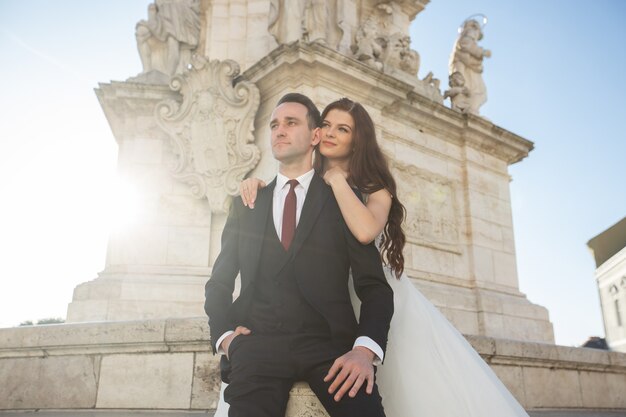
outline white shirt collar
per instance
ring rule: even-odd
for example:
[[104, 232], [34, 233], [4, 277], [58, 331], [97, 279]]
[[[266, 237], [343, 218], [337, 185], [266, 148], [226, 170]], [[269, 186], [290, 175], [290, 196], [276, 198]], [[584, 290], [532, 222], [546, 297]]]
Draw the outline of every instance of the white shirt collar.
[[[315, 172], [313, 168], [311, 170], [304, 174], [296, 178], [295, 178], [304, 189], [305, 193], [307, 192]], [[277, 174], [276, 185], [275, 190], [281, 190], [287, 183], [291, 179], [280, 173]]]

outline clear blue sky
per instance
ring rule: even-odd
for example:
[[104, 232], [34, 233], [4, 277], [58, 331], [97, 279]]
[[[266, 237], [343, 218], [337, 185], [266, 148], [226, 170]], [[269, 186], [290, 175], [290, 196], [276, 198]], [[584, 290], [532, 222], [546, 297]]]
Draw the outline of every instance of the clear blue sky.
[[[482, 44], [494, 53], [485, 63], [485, 79], [490, 99], [481, 112], [496, 124], [535, 142], [535, 149], [528, 158], [511, 167], [511, 190], [520, 288], [531, 301], [549, 308], [558, 344], [578, 345], [591, 335], [604, 336], [592, 258], [585, 242], [626, 215], [625, 169], [626, 143], [622, 119], [626, 118], [626, 83], [623, 75], [626, 64], [626, 1], [532, 0], [521, 2], [450, 0], [433, 0], [411, 25], [412, 46], [421, 56], [420, 78], [432, 70], [447, 86], [447, 62], [460, 23], [471, 14], [484, 13], [489, 19]], [[0, 196], [0, 326], [11, 326], [27, 319], [64, 315], [75, 285], [95, 278], [104, 265], [108, 227], [115, 217], [113, 180], [117, 147], [93, 91], [99, 82], [122, 81], [142, 70], [134, 39], [134, 23], [146, 17], [147, 0], [66, 0], [55, 2], [40, 0], [0, 0], [0, 76], [4, 83], [0, 97]]]

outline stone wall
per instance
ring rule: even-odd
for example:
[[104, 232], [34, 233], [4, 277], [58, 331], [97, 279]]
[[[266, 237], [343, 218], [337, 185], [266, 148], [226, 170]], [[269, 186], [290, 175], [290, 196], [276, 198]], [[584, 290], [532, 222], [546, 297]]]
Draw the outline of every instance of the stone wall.
[[[219, 393], [218, 360], [210, 351], [206, 318], [71, 324], [0, 329], [0, 410], [47, 409], [159, 409], [210, 410], [215, 408]], [[583, 409], [626, 409], [626, 354], [537, 343], [522, 342], [479, 336], [468, 336], [469, 341], [494, 370], [512, 393], [526, 409], [572, 408]], [[311, 398], [305, 389], [299, 388], [292, 393], [307, 401]]]

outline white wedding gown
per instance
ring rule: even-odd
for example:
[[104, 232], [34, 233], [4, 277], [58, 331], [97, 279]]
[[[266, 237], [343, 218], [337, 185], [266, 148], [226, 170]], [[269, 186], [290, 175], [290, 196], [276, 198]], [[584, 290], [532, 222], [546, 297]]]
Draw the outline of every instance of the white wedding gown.
[[[461, 334], [432, 303], [426, 299], [404, 274], [398, 281], [385, 267], [387, 278], [394, 292], [394, 314], [390, 328], [384, 364], [378, 367], [376, 378], [387, 417], [430, 416], [445, 417], [529, 417], [525, 411], [489, 367]], [[222, 384], [220, 398], [215, 417], [227, 417], [228, 404], [223, 401], [223, 391], [226, 385]], [[359, 301], [350, 285], [353, 305], [358, 316]]]

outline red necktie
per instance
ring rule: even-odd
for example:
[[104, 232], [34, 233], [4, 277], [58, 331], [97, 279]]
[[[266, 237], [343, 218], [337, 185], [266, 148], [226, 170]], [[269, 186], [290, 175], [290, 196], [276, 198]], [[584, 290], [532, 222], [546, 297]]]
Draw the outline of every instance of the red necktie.
[[286, 251], [288, 250], [294, 236], [296, 227], [296, 212], [297, 200], [295, 192], [295, 188], [298, 184], [298, 180], [289, 180], [287, 183], [291, 186], [287, 194], [284, 205], [282, 224], [281, 242]]

